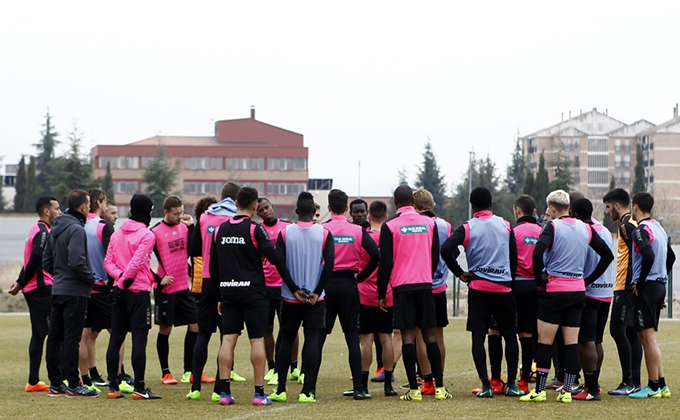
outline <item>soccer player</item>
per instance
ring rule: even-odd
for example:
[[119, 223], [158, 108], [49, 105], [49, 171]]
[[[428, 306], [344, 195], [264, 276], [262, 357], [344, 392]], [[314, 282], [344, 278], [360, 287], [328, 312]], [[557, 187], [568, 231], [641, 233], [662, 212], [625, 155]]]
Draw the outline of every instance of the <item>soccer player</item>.
[[[561, 324], [565, 347], [564, 367], [565, 371], [565, 379], [562, 389], [558, 394], [557, 400], [564, 403], [572, 402], [571, 388], [580, 369], [577, 344], [582, 311], [585, 304], [585, 293], [586, 287], [602, 276], [609, 265], [613, 260], [613, 256], [608, 246], [591, 227], [569, 216], [570, 197], [564, 190], [555, 190], [547, 196], [548, 213], [552, 219], [543, 229], [534, 250], [533, 257], [534, 277], [537, 284], [545, 290], [539, 296], [538, 325], [538, 342], [536, 354], [537, 376], [536, 389], [524, 396], [519, 400], [541, 402], [546, 400], [546, 381], [550, 370], [552, 345], [557, 331]], [[584, 276], [588, 247], [591, 247], [601, 258], [590, 276]], [[547, 285], [543, 278], [543, 267], [547, 271]]]
[[[336, 318], [339, 318], [344, 335], [348, 350], [350, 368], [353, 380], [353, 398], [360, 401], [366, 397], [362, 383], [362, 367], [359, 334], [359, 318], [360, 302], [357, 284], [365, 280], [377, 267], [379, 259], [379, 251], [376, 244], [362, 227], [349, 222], [344, 215], [348, 209], [348, 198], [345, 192], [338, 189], [334, 189], [329, 192], [328, 199], [328, 208], [331, 213], [330, 220], [322, 225], [332, 233], [335, 250], [335, 261], [332, 275], [326, 286], [326, 330], [320, 339], [320, 349], [323, 349], [326, 338], [332, 331]], [[359, 272], [362, 248], [368, 255], [369, 260], [364, 269]]]
[[[507, 396], [519, 396], [524, 394], [515, 385], [519, 350], [516, 335], [516, 309], [512, 286], [516, 271], [517, 257], [517, 248], [514, 233], [508, 222], [492, 213], [492, 196], [488, 189], [479, 187], [470, 192], [470, 201], [474, 214], [472, 219], [460, 226], [442, 246], [442, 255], [452, 272], [464, 282], [469, 284], [467, 329], [472, 333], [472, 352], [478, 375], [482, 383], [482, 389], [475, 396], [482, 398], [492, 398], [494, 394], [488, 376], [484, 346], [484, 342], [493, 316], [498, 325], [498, 329], [506, 344], [506, 357], [508, 380], [505, 392]], [[464, 271], [456, 260], [459, 255], [459, 245], [465, 248], [468, 267], [468, 272]]]
[[352, 218], [352, 223], [360, 226], [367, 229], [371, 226], [367, 219], [368, 213], [368, 205], [366, 201], [362, 199], [355, 199], [350, 203], [349, 208], [350, 217]]
[[[255, 393], [252, 401], [252, 405], [269, 405], [273, 403], [264, 392], [264, 371], [266, 363], [266, 355], [264, 342], [267, 320], [265, 316], [269, 307], [262, 257], [266, 257], [276, 268], [286, 283], [293, 284], [289, 272], [279, 258], [264, 228], [251, 220], [257, 209], [258, 194], [256, 189], [249, 187], [240, 188], [236, 202], [238, 210], [235, 216], [220, 225], [215, 234], [210, 257], [210, 278], [218, 283], [221, 297], [218, 307], [221, 317], [223, 338], [219, 355], [220, 373], [228, 378], [233, 365], [234, 349], [245, 322], [251, 346], [251, 361], [253, 366]], [[220, 405], [230, 405], [236, 403], [231, 394], [230, 379], [219, 380]]]
[[[601, 400], [601, 396], [598, 383], [600, 370], [604, 356], [602, 342], [613, 294], [613, 277], [611, 264], [603, 275], [586, 288], [585, 294], [586, 298], [582, 316], [578, 339], [579, 343], [579, 358], [584, 374], [586, 388], [574, 396], [574, 400]], [[593, 207], [591, 202], [583, 197], [571, 203], [571, 212], [572, 216], [590, 226], [598, 234], [611, 250], [613, 246], [611, 233], [599, 223], [593, 221], [592, 216]], [[586, 276], [592, 272], [600, 258], [593, 250], [589, 248], [586, 260], [585, 272]]]
[[[278, 383], [275, 365], [275, 351], [279, 352], [280, 339], [275, 340], [273, 332], [274, 328], [274, 318], [277, 317], [280, 324], [280, 313], [282, 300], [281, 295], [282, 279], [275, 267], [266, 258], [263, 262], [264, 273], [266, 282], [269, 306], [267, 330], [265, 336], [265, 345], [268, 368], [265, 378], [269, 385], [277, 385]], [[269, 238], [272, 243], [276, 244], [279, 232], [286, 226], [290, 224], [290, 222], [277, 218], [274, 213], [274, 209], [270, 201], [266, 198], [258, 198], [257, 214], [263, 221], [262, 225], [267, 233]], [[291, 379], [297, 380], [300, 374], [300, 370], [297, 366], [298, 340], [296, 339], [293, 344], [295, 358], [291, 364]]]
[[407, 185], [401, 185], [394, 191], [394, 202], [398, 213], [382, 226], [380, 237], [380, 259], [378, 277], [378, 288], [379, 306], [383, 312], [388, 310], [386, 297], [388, 285], [392, 286], [394, 301], [394, 327], [401, 330], [403, 363], [407, 374], [410, 390], [399, 399], [406, 401], [419, 401], [423, 399], [416, 378], [416, 361], [415, 328], [421, 328], [436, 385], [435, 399], [441, 400], [452, 398], [451, 394], [444, 388], [440, 352], [435, 331], [436, 319], [434, 296], [432, 292], [432, 280], [439, 262], [439, 237], [434, 220], [416, 212], [413, 206], [413, 190]]
[[107, 197], [107, 210], [105, 214], [102, 218], [108, 221], [115, 227], [116, 222], [119, 218], [118, 211], [118, 209], [114, 201], [109, 197]]
[[61, 215], [61, 210], [57, 199], [53, 197], [40, 197], [36, 204], [36, 211], [40, 219], [30, 227], [24, 250], [23, 266], [17, 281], [10, 286], [9, 293], [14, 296], [21, 290], [29, 308], [31, 327], [31, 338], [29, 344], [29, 373], [28, 382], [25, 388], [26, 392], [43, 392], [49, 390], [49, 386], [39, 380], [39, 374], [45, 340], [49, 330], [49, 320], [51, 309], [51, 301], [53, 279], [52, 275], [43, 269], [42, 261], [43, 253], [51, 227], [52, 220]]
[[[312, 222], [315, 211], [313, 197], [309, 192], [303, 192], [298, 196], [296, 212], [300, 221], [282, 229], [277, 239], [277, 252], [293, 278], [293, 284], [285, 281], [282, 286], [282, 294], [283, 298], [280, 322], [280, 349], [276, 354], [277, 371], [286, 373], [291, 362], [291, 347], [302, 323], [305, 336], [305, 343], [303, 351], [308, 368], [304, 376], [302, 390], [298, 397], [300, 403], [316, 403], [315, 391], [320, 357], [318, 341], [325, 324], [324, 288], [332, 272], [334, 263], [334, 248], [332, 234], [322, 226]], [[286, 384], [286, 374], [279, 378], [277, 390], [269, 396], [272, 401], [283, 402], [287, 401]]]
[[633, 300], [636, 317], [635, 323], [643, 349], [648, 375], [648, 385], [635, 393], [631, 393], [629, 397], [638, 399], [649, 398], [671, 398], [671, 392], [665, 380], [661, 351], [656, 340], [656, 333], [658, 329], [660, 312], [664, 304], [666, 289], [667, 275], [672, 269], [675, 259], [675, 255], [672, 249], [666, 233], [660, 223], [651, 217], [654, 201], [652, 195], [646, 192], [641, 192], [634, 195], [632, 201], [632, 216], [638, 225], [633, 234], [634, 245], [632, 254], [633, 272], [632, 280]]
[[[196, 232], [201, 230], [195, 226], [190, 243], [190, 254], [192, 261], [192, 286], [191, 290], [195, 298], [199, 297], [202, 289], [202, 269], [203, 265], [202, 248], [202, 243], [194, 239], [198, 238]], [[198, 200], [194, 207], [194, 217], [197, 225], [201, 217], [209, 207], [219, 201], [214, 195], [208, 195]]]
[[155, 275], [154, 295], [155, 307], [155, 322], [159, 327], [156, 345], [162, 372], [162, 384], [173, 385], [178, 383], [170, 371], [168, 362], [169, 352], [169, 337], [173, 327], [188, 325], [184, 341], [184, 373], [181, 379], [185, 383], [189, 383], [191, 375], [193, 352], [198, 334], [198, 309], [195, 301], [189, 289], [189, 277], [188, 254], [193, 226], [193, 220], [191, 216], [184, 213], [184, 207], [181, 199], [176, 196], [169, 196], [163, 201], [164, 219], [150, 229], [155, 237], [154, 252], [158, 261], [158, 269]]
[[617, 222], [618, 237], [617, 242], [617, 266], [611, 314], [610, 333], [616, 344], [622, 371], [622, 380], [618, 387], [609, 391], [609, 395], [627, 395], [641, 390], [641, 374], [642, 348], [634, 325], [634, 311], [632, 287], [631, 283], [633, 270], [632, 258], [633, 238], [633, 232], [637, 225], [630, 212], [630, 196], [625, 190], [618, 188], [608, 192], [603, 198], [606, 209], [612, 219]]
[[[192, 387], [190, 393], [186, 395], [187, 400], [200, 400], [201, 383], [214, 383], [212, 401], [219, 401], [219, 393], [217, 392], [219, 375], [219, 364], [216, 378], [211, 378], [203, 373], [208, 355], [208, 346], [212, 335], [220, 325], [220, 316], [216, 309], [219, 301], [219, 288], [216, 282], [210, 279], [210, 252], [214, 233], [221, 224], [236, 214], [235, 200], [240, 189], [237, 183], [229, 181], [222, 187], [221, 201], [210, 206], [198, 220], [192, 240], [193, 246], [201, 248], [202, 262], [202, 275], [200, 292], [194, 284], [194, 295], [198, 306], [199, 316], [198, 321], [199, 331], [194, 350], [192, 366]], [[236, 376], [232, 370], [234, 377], [229, 379], [242, 381], [246, 379]]]
[[98, 392], [98, 386], [107, 386], [108, 384], [100, 375], [96, 366], [96, 341], [101, 331], [111, 329], [111, 303], [109, 295], [113, 280], [104, 269], [104, 260], [111, 236], [115, 230], [112, 224], [103, 218], [107, 211], [107, 195], [102, 189], [89, 189], [88, 193], [90, 197], [90, 210], [84, 227], [87, 237], [88, 261], [95, 278], [95, 283], [92, 290], [92, 294], [88, 302], [88, 308], [80, 348], [80, 367], [83, 385]]
[[[385, 396], [396, 396], [397, 392], [393, 389], [392, 380], [385, 380], [385, 378], [393, 378], [394, 360], [394, 351], [392, 339], [393, 327], [393, 294], [389, 284], [386, 296], [386, 312], [381, 311], [378, 305], [377, 276], [378, 272], [374, 271], [367, 279], [358, 284], [360, 299], [360, 335], [362, 359], [362, 383], [364, 394], [369, 396], [368, 385], [368, 377], [370, 366], [372, 362], [372, 347], [376, 334], [380, 342], [381, 351], [376, 353], [376, 357], [382, 357], [382, 366], [388, 368], [381, 371]], [[369, 211], [370, 230], [368, 232], [371, 238], [378, 244], [381, 229], [387, 218], [387, 205], [383, 201], [377, 200], [372, 202]], [[370, 259], [367, 253], [362, 253], [362, 266], [366, 265]]]
[[130, 201], [130, 216], [120, 229], [112, 235], [104, 262], [104, 266], [108, 274], [115, 279], [114, 287], [110, 294], [113, 302], [111, 326], [111, 336], [107, 352], [107, 366], [109, 377], [109, 399], [123, 398], [117, 376], [120, 349], [129, 331], [132, 336], [132, 362], [135, 378], [132, 398], [136, 400], [149, 400], [162, 398], [145, 386], [146, 350], [149, 329], [151, 328], [151, 312], [150, 295], [155, 278], [150, 268], [150, 257], [155, 245], [155, 235], [148, 229], [154, 204], [150, 198], [141, 194], [135, 194]]
[[320, 206], [319, 204], [315, 202], [314, 204], [315, 208], [315, 212], [313, 220], [314, 223], [317, 223], [321, 216], [320, 213]]
[[[84, 190], [74, 190], [69, 193], [67, 200], [69, 209], [64, 214], [52, 220], [52, 228], [48, 237], [43, 257], [43, 269], [53, 276], [51, 307], [47, 345], [47, 367], [51, 384], [48, 395], [52, 397], [66, 396], [71, 397], [95, 397], [99, 394], [81, 385], [78, 372], [79, 348], [85, 321], [88, 302], [94, 281], [94, 277], [88, 263], [87, 240], [83, 226], [90, 208], [89, 195]], [[68, 381], [67, 385], [63, 384], [63, 379]]]
[[517, 310], [517, 323], [519, 339], [521, 350], [521, 359], [520, 380], [517, 385], [520, 390], [528, 394], [534, 356], [534, 341], [537, 337], [538, 295], [538, 288], [534, 280], [534, 274], [532, 257], [535, 245], [540, 235], [541, 228], [534, 215], [536, 207], [533, 197], [524, 194], [514, 201], [514, 212], [517, 223], [513, 229], [517, 250], [517, 270], [513, 289]]

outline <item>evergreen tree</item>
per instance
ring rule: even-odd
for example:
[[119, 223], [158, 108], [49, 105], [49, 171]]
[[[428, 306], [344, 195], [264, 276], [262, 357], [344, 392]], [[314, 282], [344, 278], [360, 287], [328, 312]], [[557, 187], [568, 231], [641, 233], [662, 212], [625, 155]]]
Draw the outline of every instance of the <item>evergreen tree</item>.
[[44, 194], [50, 191], [49, 179], [51, 174], [58, 174], [51, 165], [55, 159], [56, 147], [61, 141], [57, 140], [58, 135], [52, 123], [52, 118], [48, 110], [45, 118], [45, 122], [43, 125], [42, 138], [39, 143], [34, 144], [38, 152], [37, 159], [37, 167], [41, 170], [37, 178], [38, 194]]
[[159, 144], [157, 156], [151, 160], [147, 168], [144, 173], [144, 180], [147, 184], [144, 193], [148, 195], [152, 200], [154, 204], [153, 217], [159, 217], [163, 216], [163, 211], [162, 204], [164, 200], [171, 192], [180, 169], [178, 164], [171, 165], [171, 161], [167, 156], [165, 152], [165, 148]]
[[643, 150], [642, 145], [638, 142], [636, 149], [636, 162], [634, 170], [635, 179], [632, 187], [631, 196], [637, 193], [646, 191], [646, 184], [644, 167], [643, 158]]
[[550, 192], [550, 187], [549, 176], [546, 168], [544, 155], [542, 150], [539, 159], [539, 165], [534, 184], [534, 191], [535, 195], [534, 198], [536, 202], [538, 214], [540, 215], [544, 214], [546, 207], [546, 200], [547, 196]]
[[[5, 212], [7, 204], [3, 194], [4, 185], [5, 181], [5, 177], [2, 175], [0, 175], [0, 212]], [[1, 157], [0, 160], [2, 160]]]
[[24, 197], [23, 212], [33, 212], [37, 201], [40, 195], [37, 189], [36, 164], [36, 159], [34, 156], [30, 156], [29, 164], [26, 170], [26, 180], [25, 187], [26, 189]]
[[508, 193], [515, 196], [521, 194], [524, 188], [526, 169], [526, 165], [520, 139], [517, 138], [515, 147], [510, 164], [507, 168], [505, 180], [505, 184]]
[[405, 168], [401, 168], [398, 172], [398, 185], [408, 185], [408, 174], [406, 169]]
[[109, 200], [115, 201], [114, 188], [111, 170], [111, 166], [109, 161], [109, 163], [107, 163], [106, 172], [105, 176], [101, 185], [101, 189], [105, 191]]
[[427, 141], [423, 155], [423, 165], [419, 168], [415, 186], [424, 188], [432, 194], [436, 204], [435, 211], [443, 216], [445, 212], [446, 195], [445, 184], [438, 165], [429, 140]]
[[566, 161], [564, 153], [565, 154], [564, 145], [562, 145], [558, 150], [557, 155], [555, 160], [551, 162], [554, 168], [554, 175], [553, 180], [550, 184], [550, 189], [553, 190], [561, 189], [567, 192], [570, 191], [572, 183], [572, 176], [569, 168], [570, 164]]
[[530, 195], [536, 201], [535, 181], [535, 177], [533, 171], [527, 170], [526, 172], [524, 185], [522, 190], [523, 194]]
[[[603, 213], [603, 226], [607, 227], [611, 232], [615, 232], [617, 227], [616, 224], [611, 218], [609, 214], [606, 210], [606, 207]], [[609, 189], [610, 191], [616, 188], [616, 182], [614, 176], [611, 176], [609, 185]]]
[[470, 186], [470, 172], [472, 175], [472, 190], [478, 185], [478, 174], [477, 161], [470, 158], [467, 169], [460, 178], [460, 182], [454, 186], [451, 203], [449, 210], [450, 223], [454, 226], [458, 226], [468, 220]]
[[57, 158], [50, 162], [50, 172], [45, 177], [50, 187], [47, 192], [55, 197], [64, 203], [70, 191], [74, 189], [87, 189], [95, 185], [91, 178], [91, 167], [85, 157], [82, 156], [81, 149], [82, 137], [75, 123], [72, 130], [68, 135], [69, 143], [69, 149], [66, 155]]
[[14, 211], [16, 213], [21, 213], [24, 211], [24, 207], [26, 190], [26, 170], [25, 159], [23, 156], [19, 162], [15, 183]]

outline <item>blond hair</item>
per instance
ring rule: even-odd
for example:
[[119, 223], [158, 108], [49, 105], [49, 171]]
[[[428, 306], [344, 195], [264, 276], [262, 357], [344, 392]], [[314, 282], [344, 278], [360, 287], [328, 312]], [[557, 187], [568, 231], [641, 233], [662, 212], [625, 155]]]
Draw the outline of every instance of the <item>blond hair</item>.
[[436, 203], [435, 203], [433, 195], [427, 190], [422, 187], [420, 187], [413, 192], [414, 204], [415, 209], [420, 212], [431, 211], [434, 207]]
[[559, 189], [554, 191], [553, 191], [547, 196], [546, 201], [548, 205], [552, 205], [555, 207], [563, 210], [569, 208], [570, 202], [570, 197], [568, 193], [563, 190]]

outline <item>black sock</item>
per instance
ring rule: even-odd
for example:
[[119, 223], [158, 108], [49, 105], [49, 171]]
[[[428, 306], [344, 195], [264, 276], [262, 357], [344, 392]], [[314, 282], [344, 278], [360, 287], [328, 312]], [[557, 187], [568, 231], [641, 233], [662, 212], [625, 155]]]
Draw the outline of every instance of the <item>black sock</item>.
[[490, 364], [491, 374], [492, 379], [501, 379], [501, 370], [503, 353], [502, 344], [502, 337], [497, 335], [488, 335], [488, 352]]
[[100, 378], [100, 375], [98, 371], [96, 366], [89, 368], [89, 373], [91, 378], [95, 378], [96, 379]]
[[484, 383], [485, 379], [488, 383], [488, 373], [486, 363], [486, 351], [484, 346], [484, 342], [486, 339], [487, 334], [477, 333], [472, 333], [472, 351], [473, 359], [478, 376], [480, 380]]
[[124, 368], [124, 364], [121, 364], [120, 375], [125, 376], [126, 376], [126, 373]]
[[169, 372], [169, 364], [168, 360], [169, 354], [169, 336], [164, 334], [158, 333], [157, 338], [157, 351], [161, 368], [164, 375]]
[[599, 391], [600, 385], [599, 383], [600, 371], [601, 373], [600, 369], [597, 369], [595, 372], [596, 380], [595, 378]]
[[219, 383], [219, 385], [215, 391], [217, 393], [224, 393], [228, 395], [232, 394], [231, 393], [230, 384], [230, 379], [221, 379], [215, 383]]
[[187, 330], [185, 337], [184, 346], [184, 372], [192, 372], [193, 357], [193, 353], [198, 335], [198, 333]]
[[143, 380], [137, 380], [135, 381], [134, 390], [140, 392], [144, 392], [145, 390], [145, 381]]
[[441, 354], [438, 343], [435, 340], [434, 342], [426, 343], [427, 356], [431, 366], [431, 375], [436, 387], [443, 387], [443, 375], [441, 359]]
[[255, 391], [255, 394], [262, 395], [260, 396], [265, 395], [264, 390], [264, 386], [256, 386], [254, 387]]
[[169, 374], [171, 373], [169, 368], [163, 368], [162, 371], [162, 376], [166, 376], [164, 375]]
[[538, 343], [535, 357], [537, 366], [537, 373], [536, 392], [539, 393], [545, 390], [547, 379], [550, 369], [552, 354], [552, 346], [544, 344]]
[[290, 369], [291, 373], [296, 369], [298, 368], [298, 361], [296, 360], [292, 360], [291, 363]]
[[392, 376], [393, 372], [391, 371], [386, 370], [384, 371], [385, 375], [384, 388], [387, 389], [391, 389], [392, 387], [392, 381], [390, 380]]
[[665, 377], [661, 377], [660, 379], [659, 377], [659, 384], [661, 388], [663, 388], [667, 386], [666, 384]]
[[428, 374], [423, 376], [423, 380], [426, 382], [433, 382], [434, 380], [434, 378], [432, 374]]
[[532, 364], [534, 356], [534, 343], [532, 337], [520, 337], [520, 342], [522, 357], [521, 380], [529, 382], [531, 375]]
[[595, 370], [590, 372], [584, 372], [584, 377], [585, 383], [589, 393], [594, 396], [599, 395], [599, 390], [597, 382], [597, 374]]
[[654, 391], [655, 391], [659, 390], [660, 386], [660, 381], [658, 380], [652, 380], [650, 379], [648, 383], [648, 386]]
[[92, 386], [92, 381], [90, 376], [88, 375], [82, 375], [82, 381], [84, 385], [88, 386]]
[[507, 366], [507, 383], [514, 383], [516, 379], [518, 367], [519, 352], [519, 348], [515, 334], [508, 334], [503, 337], [505, 344], [505, 358]]
[[416, 365], [417, 355], [415, 343], [403, 343], [402, 346], [402, 353], [403, 363], [406, 371], [410, 389], [413, 390], [418, 390], [418, 385], [416, 377]]
[[268, 370], [276, 369], [275, 368], [275, 359], [274, 361], [273, 359], [268, 361]]
[[363, 389], [367, 391], [369, 372], [367, 371], [362, 371], [361, 376], [361, 380]]

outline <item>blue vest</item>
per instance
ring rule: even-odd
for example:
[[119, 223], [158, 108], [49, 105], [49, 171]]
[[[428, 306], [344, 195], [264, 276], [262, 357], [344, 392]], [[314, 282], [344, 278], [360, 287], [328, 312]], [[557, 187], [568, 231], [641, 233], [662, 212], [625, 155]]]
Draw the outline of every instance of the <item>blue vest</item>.
[[482, 218], [476, 217], [468, 221], [469, 231], [469, 240], [466, 249], [466, 257], [468, 265], [468, 271], [483, 279], [495, 282], [508, 282], [512, 281], [509, 258], [509, 243], [510, 237], [506, 223], [502, 218], [494, 215], [489, 218]]
[[[610, 265], [602, 276], [586, 288], [586, 297], [595, 298], [611, 298], [613, 295], [613, 264]], [[592, 273], [600, 260], [600, 256], [591, 248], [589, 247], [586, 259], [585, 270], [585, 275], [586, 277]], [[601, 225], [597, 224], [594, 228], [600, 238], [606, 243], [611, 251], [613, 248], [613, 243], [611, 233]]]
[[[314, 291], [319, 283], [323, 267], [323, 248], [324, 228], [320, 225], [314, 225], [309, 228], [302, 228], [295, 224], [285, 226], [285, 233], [286, 265], [294, 282], [300, 289], [304, 289], [310, 292]], [[286, 299], [297, 300], [284, 281], [282, 285], [282, 297]], [[326, 292], [322, 292], [320, 298], [324, 296]]]
[[97, 236], [97, 232], [99, 224], [102, 219], [98, 217], [95, 217], [85, 222], [84, 229], [86, 233], [87, 241], [88, 261], [95, 278], [95, 281], [100, 282], [107, 283], [108, 279], [107, 273], [104, 268], [105, 249], [102, 243]]
[[[651, 232], [650, 236], [654, 257], [654, 261], [651, 269], [646, 281], [657, 281], [666, 283], [667, 279], [666, 260], [667, 260], [668, 240], [667, 234], [657, 220], [647, 220], [641, 221], [636, 229], [642, 229], [645, 225]], [[640, 250], [636, 250], [632, 253], [633, 271], [633, 282], [638, 281], [641, 273], [642, 256], [638, 251]]]
[[544, 253], [544, 263], [546, 271], [549, 275], [558, 277], [573, 278], [576, 280], [582, 280], [584, 276], [585, 265], [591, 237], [588, 231], [591, 228], [579, 220], [568, 218], [573, 224], [565, 222], [563, 219], [558, 219], [552, 220], [554, 231], [554, 237], [551, 250]]
[[[434, 290], [435, 289], [444, 285], [445, 285], [449, 274], [449, 270], [444, 261], [442, 256], [440, 254], [439, 262], [433, 277], [433, 282], [432, 286]], [[448, 227], [446, 221], [440, 218], [436, 218], [435, 221], [436, 227], [438, 231], [440, 247], [448, 238], [449, 236]]]

